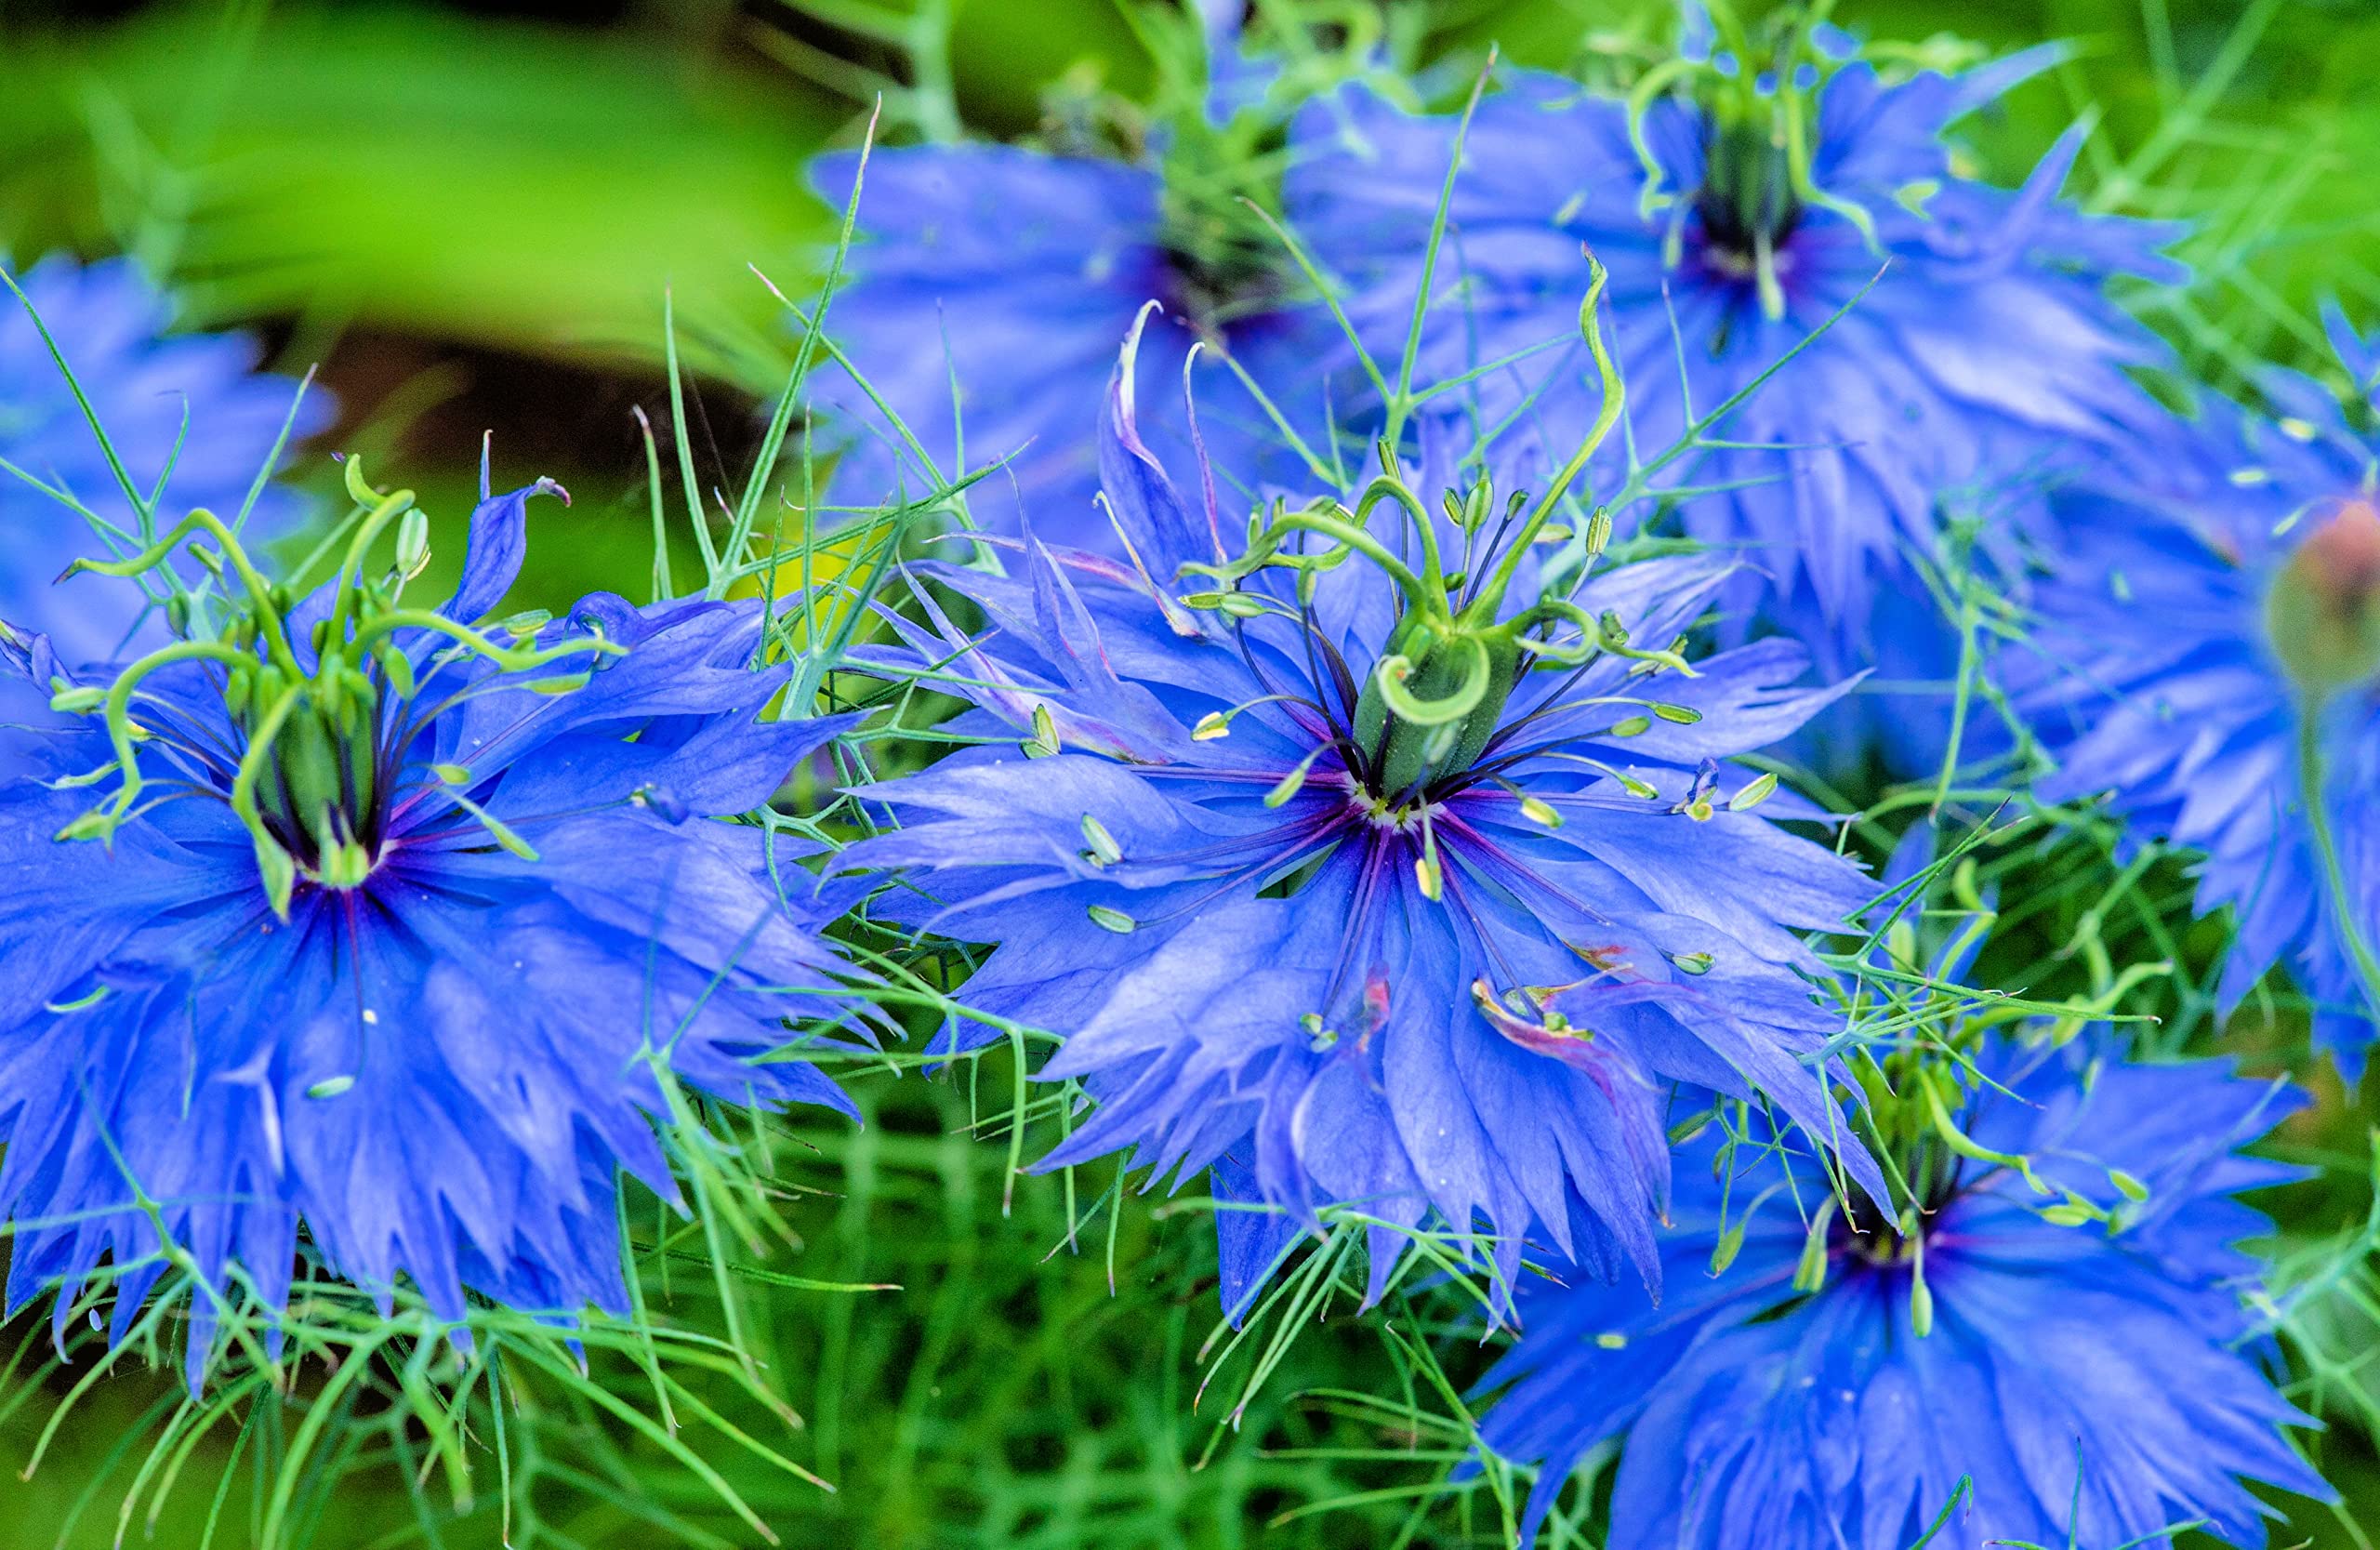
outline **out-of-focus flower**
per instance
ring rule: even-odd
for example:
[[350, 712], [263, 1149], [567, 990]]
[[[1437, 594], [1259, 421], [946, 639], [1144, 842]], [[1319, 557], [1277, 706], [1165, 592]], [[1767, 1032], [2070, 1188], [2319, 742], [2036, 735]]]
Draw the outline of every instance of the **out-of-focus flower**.
[[[1844, 768], [1876, 748], [1896, 773], [1932, 772], [1948, 736], [1959, 643], [1921, 579], [1921, 563], [2016, 585], [2015, 542], [2043, 524], [2042, 492], [2063, 471], [2107, 458], [2157, 412], [2126, 369], [2162, 357], [2154, 338], [2107, 297], [2111, 278], [2181, 276], [2159, 250], [2180, 233], [2173, 226], [2087, 216], [2057, 197], [2082, 140], [2069, 134], [2013, 192], [1963, 175], [1945, 131], [2055, 57], [2043, 49], [1964, 73], [1880, 73], [1841, 32], [1791, 16], [1760, 39], [1696, 18], [1678, 58], [1649, 72], [1629, 101], [1539, 72], [1508, 72], [1468, 118], [1417, 117], [1355, 86], [1301, 118], [1285, 197], [1289, 217], [1349, 290], [1348, 311], [1374, 348], [1394, 352], [1407, 331], [1432, 210], [1460, 135], [1461, 158], [1424, 347], [1434, 380], [1486, 367], [1475, 390], [1486, 422], [1544, 430], [1555, 463], [1595, 408], [1593, 373], [1566, 334], [1590, 253], [1607, 269], [1637, 444], [1660, 447], [1798, 350], [1776, 383], [1738, 408], [1681, 477], [1708, 488], [1681, 512], [1687, 534], [1746, 563], [1728, 596], [1735, 629], [1776, 628], [1809, 643], [1823, 674], [1880, 666], [1879, 681], [1920, 680], [1911, 694], [1849, 696], [1821, 724], [1823, 763]], [[1943, 534], [1971, 525], [1973, 552], [1946, 557]]]
[[[59, 370], [32, 312], [11, 297], [0, 305], [0, 457], [10, 469], [0, 469], [0, 618], [46, 636], [68, 662], [95, 661], [114, 654], [136, 635], [153, 643], [166, 634], [156, 593], [90, 578], [52, 586], [68, 563], [103, 544], [122, 555], [141, 548], [137, 515], [74, 394], [80, 386], [133, 486], [154, 505], [154, 531], [163, 532], [190, 509], [205, 508], [231, 523], [246, 509], [245, 533], [262, 535], [287, 524], [299, 507], [292, 492], [265, 483], [247, 505], [284, 423], [300, 438], [328, 422], [328, 395], [310, 391], [290, 422], [298, 384], [257, 372], [258, 348], [244, 336], [168, 335], [169, 305], [128, 258], [83, 265], [54, 256], [15, 279], [62, 351], [73, 380]], [[80, 504], [111, 531], [99, 531], [60, 496]]]
[[[979, 517], [1012, 533], [1020, 521], [1070, 546], [1114, 550], [1112, 523], [1095, 505], [1099, 485], [1092, 416], [1119, 343], [1146, 308], [1145, 349], [1171, 373], [1183, 374], [1194, 344], [1203, 351], [1198, 430], [1232, 478], [1256, 479], [1258, 452], [1278, 444], [1268, 410], [1218, 363], [1227, 356], [1318, 441], [1329, 422], [1319, 410], [1333, 369], [1352, 370], [1352, 353], [1280, 240], [1255, 211], [1277, 207], [1285, 121], [1317, 88], [1362, 69], [1373, 46], [1357, 34], [1328, 52], [1309, 46], [1285, 60], [1240, 38], [1236, 7], [1208, 7], [1205, 29], [1170, 28], [1152, 11], [1162, 83], [1152, 115], [1102, 99], [1091, 118], [1130, 113], [1121, 125], [1058, 123], [1049, 150], [994, 144], [920, 145], [822, 156], [812, 170], [822, 198], [845, 205], [865, 166], [851, 284], [833, 298], [827, 324], [858, 371], [948, 476], [957, 470], [961, 437], [968, 465], [1009, 461], [970, 495]], [[929, 492], [934, 482], [856, 386], [837, 392], [853, 454], [839, 484], [866, 497]], [[1191, 428], [1169, 393], [1143, 429], [1168, 454], [1186, 452]]]
[[[2353, 428], [2331, 391], [2298, 374], [2271, 371], [2260, 380], [2270, 416], [2215, 399], [2162, 440], [2156, 477], [2069, 490], [2056, 503], [2066, 540], [2041, 591], [2032, 646], [2016, 663], [2034, 682], [2022, 696], [2061, 766], [2038, 788], [2052, 801], [2105, 795], [2132, 835], [2202, 852], [2196, 903], [2207, 914], [2228, 906], [2238, 920], [2219, 990], [2228, 1010], [2276, 964], [2285, 964], [2314, 1002], [2316, 1037], [2357, 1074], [2380, 1014], [2374, 922], [2380, 922], [2380, 504], [2369, 432]], [[2330, 334], [2363, 414], [2372, 411], [2380, 355], [2334, 313]]]
[[[528, 498], [561, 490], [547, 481], [479, 504], [456, 594], [434, 609], [402, 595], [426, 556], [426, 527], [406, 492], [381, 497], [350, 462], [350, 487], [366, 510], [336, 578], [300, 600], [259, 576], [221, 523], [193, 518], [115, 571], [156, 563], [190, 537], [234, 605], [222, 626], [79, 682], [41, 637], [8, 632], [5, 711], [30, 725], [27, 764], [0, 788], [0, 848], [11, 883], [0, 904], [0, 1207], [12, 1225], [8, 1306], [53, 1291], [61, 1325], [81, 1289], [112, 1279], [118, 1338], [168, 1270], [197, 1278], [187, 1358], [195, 1384], [209, 1361], [218, 1299], [247, 1292], [269, 1314], [287, 1298], [302, 1231], [319, 1265], [387, 1299], [404, 1277], [437, 1318], [461, 1319], [469, 1291], [540, 1316], [629, 1310], [615, 1198], [620, 1169], [677, 1198], [655, 1117], [669, 1117], [673, 1083], [740, 1102], [849, 1105], [811, 1063], [764, 1058], [794, 1040], [787, 1019], [841, 1019], [848, 1000], [798, 866], [779, 881], [761, 828], [722, 821], [756, 809], [837, 724], [764, 717], [790, 668], [758, 668], [759, 604], [587, 598], [566, 620], [486, 619], [522, 567]], [[366, 559], [394, 526], [398, 567], [377, 576]]]

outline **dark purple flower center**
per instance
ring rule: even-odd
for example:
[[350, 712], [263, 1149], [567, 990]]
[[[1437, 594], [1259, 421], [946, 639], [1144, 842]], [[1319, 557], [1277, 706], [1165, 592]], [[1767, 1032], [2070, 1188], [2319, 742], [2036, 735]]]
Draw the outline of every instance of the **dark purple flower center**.
[[1771, 264], [1795, 231], [1804, 212], [1795, 192], [1788, 150], [1759, 124], [1740, 124], [1726, 127], [1705, 121], [1705, 178], [1695, 196], [1695, 205], [1711, 258], [1717, 269], [1747, 278], [1755, 277], [1764, 264]]

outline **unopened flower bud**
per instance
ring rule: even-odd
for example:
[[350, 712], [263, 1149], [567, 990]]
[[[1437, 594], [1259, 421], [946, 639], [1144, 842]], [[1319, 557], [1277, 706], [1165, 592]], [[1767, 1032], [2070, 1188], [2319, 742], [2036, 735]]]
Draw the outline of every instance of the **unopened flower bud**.
[[427, 513], [417, 507], [405, 513], [400, 523], [396, 546], [396, 563], [401, 577], [409, 581], [417, 576], [430, 562], [429, 522]]
[[2300, 545], [2278, 573], [2266, 597], [2266, 624], [2271, 645], [2295, 685], [2316, 701], [2380, 674], [2380, 512], [2367, 497], [2343, 503], [2333, 517]]

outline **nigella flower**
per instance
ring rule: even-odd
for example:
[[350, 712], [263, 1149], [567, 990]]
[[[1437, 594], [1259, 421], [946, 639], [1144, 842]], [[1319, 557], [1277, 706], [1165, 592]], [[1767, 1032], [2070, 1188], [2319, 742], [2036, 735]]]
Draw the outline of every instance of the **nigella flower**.
[[[1438, 378], [1478, 365], [1487, 421], [1550, 429], [1554, 460], [1595, 406], [1583, 356], [1545, 352], [1565, 335], [1591, 252], [1608, 271], [1638, 444], [1659, 447], [1797, 354], [1711, 434], [1726, 442], [1665, 477], [1716, 489], [1685, 505], [1686, 532], [1743, 559], [1733, 610], [1804, 638], [1831, 676], [1875, 665], [1882, 680], [1928, 683], [1901, 704], [1854, 695], [1827, 723], [1831, 764], [1854, 763], [1876, 741], [1895, 773], [1929, 772], [1941, 761], [1960, 651], [1917, 563], [2008, 580], [2014, 538], [2040, 524], [2039, 491], [2063, 469], [2105, 457], [2154, 415], [2126, 368], [2161, 357], [2153, 338], [2106, 297], [2115, 276], [2181, 277], [2158, 249], [2179, 234], [2172, 226], [2086, 216], [2056, 197], [2082, 140], [2069, 134], [2014, 192], [1960, 175], [1944, 131], [2056, 57], [2044, 49], [1953, 77], [1927, 69], [1896, 80], [1853, 56], [1842, 33], [1795, 19], [1758, 42], [1731, 22], [1718, 40], [1698, 16], [1682, 53], [1624, 102], [1550, 73], [1508, 72], [1467, 119], [1414, 117], [1354, 87], [1301, 119], [1285, 198], [1289, 218], [1350, 290], [1349, 311], [1379, 350], [1404, 340], [1432, 209], [1459, 139], [1461, 154], [1425, 347]], [[1937, 540], [1953, 520], [1975, 530], [1976, 555]]]
[[1223, 1212], [1225, 1303], [1236, 1313], [1298, 1229], [1338, 1202], [1369, 1215], [1375, 1292], [1418, 1223], [1495, 1235], [1492, 1262], [1507, 1280], [1532, 1229], [1608, 1273], [1629, 1259], [1647, 1272], [1667, 1165], [1655, 1084], [1681, 1079], [1768, 1097], [1821, 1139], [1844, 1133], [1816, 1062], [1838, 1026], [1802, 977], [1819, 967], [1799, 933], [1840, 926], [1867, 894], [1857, 868], [1771, 820], [1814, 815], [1776, 782], [1726, 762], [1798, 727], [1831, 694], [1792, 687], [1805, 667], [1800, 647], [1771, 640], [1687, 664], [1679, 644], [1725, 581], [1725, 563], [1695, 558], [1597, 568], [1606, 521], [1561, 541], [1546, 523], [1564, 489], [1500, 505], [1484, 481], [1429, 503], [1452, 466], [1435, 452], [1417, 477], [1392, 468], [1357, 492], [1257, 511], [1244, 551], [1229, 557], [1214, 504], [1194, 518], [1129, 412], [1130, 347], [1103, 421], [1104, 484], [1133, 562], [1062, 561], [1033, 544], [1015, 576], [940, 568], [932, 574], [984, 610], [986, 631], [970, 636], [932, 605], [911, 643], [975, 709], [951, 725], [987, 740], [921, 774], [863, 788], [900, 827], [850, 852], [854, 863], [913, 870], [882, 906], [912, 922], [998, 947], [959, 994], [971, 1007], [1064, 1036], [1042, 1077], [1079, 1079], [1096, 1102], [1045, 1167], [1111, 1153], [1183, 1181], [1210, 1167], [1224, 1199], [1277, 1209]]
[[[350, 487], [365, 509], [336, 577], [301, 601], [258, 576], [221, 522], [198, 513], [115, 571], [154, 563], [184, 540], [241, 606], [221, 627], [80, 683], [41, 638], [8, 632], [8, 715], [34, 722], [31, 765], [0, 787], [0, 849], [10, 881], [0, 909], [0, 1208], [10, 1222], [9, 1309], [52, 1289], [61, 1327], [80, 1290], [112, 1281], [118, 1339], [173, 1257], [203, 1280], [187, 1353], [193, 1383], [206, 1368], [217, 1300], [245, 1285], [268, 1315], [286, 1299], [302, 1237], [313, 1262], [386, 1300], [404, 1278], [437, 1318], [461, 1319], [470, 1292], [541, 1316], [628, 1310], [615, 1199], [619, 1169], [676, 1198], [655, 1122], [674, 1083], [736, 1102], [847, 1104], [812, 1064], [760, 1059], [793, 1040], [787, 1019], [838, 1015], [840, 966], [822, 944], [798, 867], [774, 868], [760, 828], [711, 820], [757, 809], [836, 723], [764, 719], [790, 668], [756, 668], [758, 604], [586, 598], [566, 621], [483, 621], [521, 569], [529, 497], [562, 491], [549, 481], [480, 502], [457, 592], [435, 609], [402, 596], [427, 552], [409, 492], [374, 493], [350, 461]], [[399, 565], [383, 579], [366, 563], [394, 524]]]
[[[2352, 1078], [2360, 1068], [2380, 1007], [2373, 921], [2380, 921], [2380, 501], [2369, 430], [2353, 429], [2332, 392], [2298, 375], [2272, 370], [2259, 382], [2275, 412], [2267, 417], [2215, 400], [2163, 439], [2156, 479], [2078, 488], [2059, 497], [2068, 539], [2042, 595], [2027, 663], [2043, 664], [2026, 698], [2061, 767], [2038, 788], [2052, 801], [2105, 795], [2135, 836], [2202, 852], [2196, 901], [2202, 913], [2230, 907], [2238, 922], [2218, 996], [2228, 1011], [2275, 964], [2285, 964], [2313, 1002], [2315, 1033]], [[2334, 313], [2330, 334], [2364, 414], [2373, 403], [2380, 356]]]
[[[111, 656], [143, 627], [152, 641], [166, 633], [152, 595], [90, 578], [53, 587], [64, 566], [103, 541], [120, 555], [141, 548], [135, 512], [73, 393], [78, 384], [106, 428], [116, 456], [143, 499], [155, 501], [159, 532], [191, 508], [205, 507], [230, 522], [246, 509], [252, 534], [277, 529], [298, 513], [293, 494], [267, 484], [248, 507], [251, 487], [285, 424], [299, 438], [328, 421], [328, 399], [310, 392], [292, 417], [297, 385], [256, 371], [257, 347], [243, 336], [167, 335], [168, 305], [128, 258], [84, 266], [54, 256], [15, 279], [30, 310], [12, 297], [0, 301], [0, 617], [48, 636], [60, 656], [72, 663]], [[74, 373], [73, 384], [57, 368], [34, 316], [37, 311]], [[106, 524], [101, 536], [61, 495]]]
[[[1021, 512], [1038, 531], [1076, 547], [1114, 550], [1113, 527], [1093, 503], [1099, 485], [1091, 417], [1120, 339], [1148, 308], [1147, 348], [1180, 373], [1198, 343], [1207, 354], [1197, 430], [1237, 477], [1254, 477], [1250, 457], [1271, 441], [1269, 412], [1214, 360], [1227, 355], [1303, 424], [1333, 363], [1348, 364], [1340, 333], [1312, 299], [1286, 247], [1248, 205], [1275, 206], [1284, 120], [1314, 89], [1313, 70], [1340, 80], [1369, 51], [1359, 40], [1329, 54], [1309, 45], [1289, 62], [1259, 54], [1238, 36], [1238, 6], [1208, 6], [1204, 31], [1178, 38], [1160, 13], [1149, 13], [1164, 83], [1153, 119], [1126, 125], [1127, 155], [1101, 150], [1102, 134], [1059, 126], [1050, 150], [997, 144], [933, 144], [821, 156], [812, 168], [818, 193], [840, 208], [865, 173], [850, 263], [858, 278], [833, 297], [827, 325], [864, 378], [949, 477], [962, 442], [968, 465], [1007, 464], [971, 493], [978, 515], [1013, 532]], [[840, 394], [862, 496], [923, 495], [933, 481], [859, 389]], [[1166, 449], [1184, 445], [1192, 427], [1160, 408], [1144, 428]]]
[[1715, 1124], [1682, 1151], [1664, 1252], [1668, 1292], [1655, 1305], [1637, 1288], [1528, 1282], [1520, 1300], [1521, 1338], [1487, 1382], [1504, 1392], [1483, 1421], [1483, 1439], [1501, 1455], [1542, 1464], [1523, 1524], [1532, 1539], [1577, 1464], [1602, 1445], [1620, 1446], [1610, 1509], [1610, 1550], [1904, 1550], [1941, 1521], [1941, 1545], [2160, 1545], [2192, 1522], [2230, 1544], [2261, 1545], [2268, 1509], [2241, 1482], [2249, 1478], [2326, 1500], [2333, 1493], [2289, 1446], [2281, 1427], [2310, 1424], [2275, 1391], [2241, 1302], [2257, 1266], [2233, 1245], [2269, 1228], [2237, 1195], [2300, 1175], [2241, 1151], [2298, 1103], [2297, 1096], [2211, 1062], [2160, 1066], [2088, 1059], [2083, 1040], [2059, 1051], [1997, 1040], [1976, 1052], [1979, 1081], [1890, 1059], [1897, 1096], [1877, 1094], [1918, 1200], [1897, 1212], [1855, 1189], [1845, 1211], [1810, 1158]]

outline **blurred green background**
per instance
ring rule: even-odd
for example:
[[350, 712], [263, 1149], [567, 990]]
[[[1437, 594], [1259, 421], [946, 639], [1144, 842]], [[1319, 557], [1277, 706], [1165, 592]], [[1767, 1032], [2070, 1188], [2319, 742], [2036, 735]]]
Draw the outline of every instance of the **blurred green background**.
[[[737, 485], [790, 352], [779, 308], [750, 265], [798, 297], [831, 230], [802, 178], [813, 149], [853, 139], [871, 77], [905, 78], [902, 8], [858, 0], [570, 4], [0, 4], [0, 254], [134, 252], [178, 287], [191, 326], [256, 328], [283, 370], [318, 366], [341, 412], [304, 476], [329, 484], [328, 448], [365, 452], [451, 521], [465, 513], [482, 432], [492, 431], [499, 480], [558, 477], [579, 497], [536, 550], [522, 604], [557, 605], [597, 585], [640, 593], [651, 559], [640, 409], [669, 434], [661, 318], [668, 296], [694, 378], [686, 430], [707, 479]], [[970, 1137], [964, 1090], [913, 1079], [874, 1085], [866, 1131], [806, 1130], [791, 1214], [807, 1245], [788, 1269], [818, 1279], [899, 1282], [899, 1292], [766, 1295], [773, 1374], [805, 1423], [775, 1442], [842, 1489], [834, 1496], [765, 1469], [735, 1476], [789, 1545], [1189, 1545], [1492, 1543], [1457, 1506], [1412, 1516], [1436, 1439], [1338, 1406], [1316, 1390], [1399, 1384], [1378, 1333], [1336, 1318], [1302, 1339], [1236, 1434], [1212, 1435], [1221, 1402], [1190, 1408], [1214, 1305], [1206, 1216], [1121, 1211], [1111, 1296], [1104, 1218], [1065, 1253], [1068, 1227], [1108, 1181], [1025, 1180], [1006, 1215], [1003, 1147]], [[2198, 219], [2201, 282], [2155, 319], [2216, 372], [2253, 357], [2309, 360], [2313, 304], [2334, 296], [2367, 324], [2380, 308], [2380, 12], [2372, 0], [1844, 0], [1839, 18], [1877, 36], [1918, 41], [1949, 30], [1998, 48], [2069, 39], [2072, 57], [1971, 129], [1992, 175], [2013, 181], [2076, 116], [2098, 117], [2080, 191], [2103, 207]], [[959, 0], [928, 52], [947, 62], [951, 102], [976, 133], [1029, 133], [1046, 87], [1067, 74], [1131, 90], [1149, 72], [1114, 0]], [[111, 1543], [126, 1476], [105, 1467], [166, 1379], [124, 1375], [77, 1412], [29, 1483], [0, 1486], [0, 1546]], [[536, 1530], [587, 1546], [753, 1542], [682, 1477], [628, 1456], [610, 1502], [568, 1489], [602, 1449], [557, 1418]], [[1589, 36], [1655, 36], [1661, 7], [1638, 0], [1395, 0], [1432, 54], [1562, 66]], [[367, 1467], [325, 1499], [318, 1543], [497, 1543], [500, 1516], [420, 1517], [394, 1469]], [[2343, 1425], [2321, 1445], [2334, 1475], [2378, 1516], [2368, 1440]], [[155, 1543], [200, 1543], [213, 1479], [184, 1483]], [[2301, 1144], [2359, 1146], [2361, 1127], [2334, 1093]], [[45, 1410], [37, 1396], [0, 1433], [0, 1459], [20, 1466]], [[2352, 1528], [2311, 1513], [2291, 1530], [2324, 1546], [2357, 1543]], [[2326, 1197], [2326, 1224], [2365, 1203], [2351, 1185]], [[2368, 1347], [2375, 1325], [2347, 1320], [2340, 1339]], [[245, 1543], [235, 1501], [216, 1543]], [[77, 1498], [97, 1504], [60, 1539]]]

